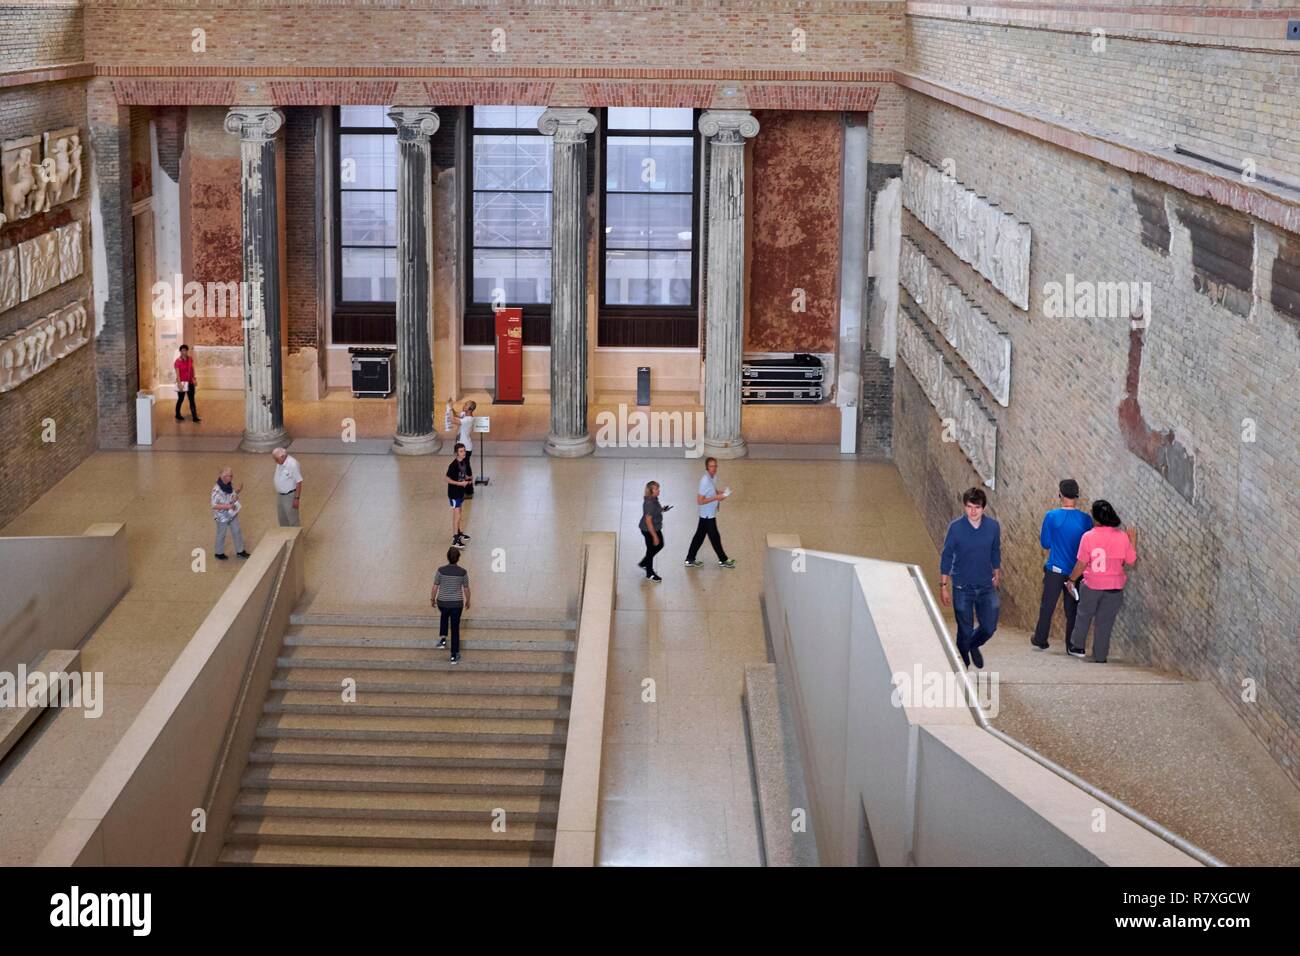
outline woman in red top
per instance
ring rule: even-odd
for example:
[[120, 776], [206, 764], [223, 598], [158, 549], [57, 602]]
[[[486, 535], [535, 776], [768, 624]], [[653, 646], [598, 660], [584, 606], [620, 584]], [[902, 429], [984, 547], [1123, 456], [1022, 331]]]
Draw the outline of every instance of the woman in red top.
[[183, 402], [187, 396], [193, 422], [199, 423], [200, 419], [195, 406], [195, 391], [196, 385], [193, 362], [189, 355], [188, 345], [182, 344], [180, 348], [180, 355], [173, 364], [176, 371], [176, 385], [178, 392], [178, 397], [175, 409], [175, 418], [179, 421], [184, 420], [181, 411]]
[[1106, 663], [1111, 632], [1123, 599], [1123, 591], [1127, 578], [1124, 565], [1132, 567], [1137, 559], [1135, 544], [1136, 530], [1133, 526], [1121, 530], [1121, 519], [1107, 500], [1096, 500], [1091, 509], [1094, 527], [1085, 533], [1080, 541], [1075, 566], [1070, 576], [1071, 582], [1082, 580], [1076, 623], [1067, 640], [1067, 652], [1073, 656], [1084, 657], [1088, 632], [1095, 617], [1096, 627], [1091, 662]]

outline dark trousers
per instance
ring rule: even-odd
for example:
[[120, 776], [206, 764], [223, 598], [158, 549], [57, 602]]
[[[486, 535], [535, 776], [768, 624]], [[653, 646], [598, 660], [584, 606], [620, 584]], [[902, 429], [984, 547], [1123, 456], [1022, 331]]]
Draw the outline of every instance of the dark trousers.
[[1078, 602], [1064, 586], [1069, 574], [1044, 570], [1039, 618], [1031, 642], [1037, 646], [1048, 647], [1052, 620], [1059, 597], [1064, 594], [1064, 606], [1066, 623], [1065, 636], [1067, 648], [1070, 644], [1070, 637], [1075, 625], [1078, 606]]
[[653, 562], [654, 557], [664, 548], [665, 539], [662, 531], [657, 532], [659, 540], [658, 545], [654, 544], [651, 535], [643, 528], [641, 532], [646, 545], [646, 554], [638, 566], [645, 569], [647, 577], [654, 573]]
[[694, 561], [706, 535], [720, 562], [724, 562], [728, 560], [722, 545], [720, 536], [715, 518], [700, 517], [686, 557], [686, 561]]
[[954, 584], [952, 594], [953, 607], [957, 625], [957, 645], [959, 650], [969, 650], [980, 647], [992, 637], [997, 627], [1000, 608], [1000, 601], [997, 590], [991, 584], [975, 586], [963, 586]]
[[175, 414], [178, 418], [181, 415], [183, 401], [188, 397], [189, 406], [192, 418], [198, 419], [195, 403], [195, 387], [193, 383], [188, 383], [188, 388], [184, 391], [178, 391], [178, 396], [175, 408]]
[[440, 612], [439, 637], [444, 638], [448, 636], [448, 629], [450, 623], [450, 654], [454, 656], [459, 654], [460, 630], [460, 621], [463, 610], [463, 604], [446, 604], [442, 602], [438, 602], [437, 606]]
[[1076, 628], [1072, 635], [1072, 643], [1079, 652], [1085, 650], [1088, 633], [1095, 619], [1096, 624], [1094, 638], [1092, 658], [1099, 662], [1106, 662], [1111, 634], [1119, 611], [1123, 603], [1123, 589], [1105, 590], [1094, 590], [1080, 583], [1080, 612]]

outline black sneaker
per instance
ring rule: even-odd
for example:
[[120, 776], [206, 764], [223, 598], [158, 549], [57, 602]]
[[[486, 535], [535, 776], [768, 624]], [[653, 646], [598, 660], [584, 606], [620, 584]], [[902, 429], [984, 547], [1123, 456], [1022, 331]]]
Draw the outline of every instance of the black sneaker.
[[984, 665], [984, 662], [981, 651], [976, 647], [972, 647], [970, 650], [970, 655], [971, 661], [975, 664], [976, 668], [982, 669]]
[[1085, 655], [1085, 649], [1077, 649], [1071, 646], [1067, 646], [1067, 655], [1082, 659]]
[[447, 641], [445, 637], [440, 637], [440, 638], [436, 646], [439, 649], [447, 647]]
[[458, 536], [463, 540], [468, 540], [472, 537], [469, 533], [461, 532]]
[[1050, 647], [1050, 643], [1043, 643], [1041, 644], [1031, 640], [1031, 646], [1036, 650], [1041, 651], [1046, 650]]
[[637, 567], [643, 569], [645, 568], [645, 560], [644, 558], [637, 562]]
[[455, 665], [460, 662], [460, 654], [454, 654], [450, 656], [449, 661], [450, 664]]
[[656, 573], [652, 572], [647, 575], [647, 579], [653, 581], [657, 583], [662, 581], [662, 578]]
[[192, 418], [192, 422], [197, 424], [201, 422], [201, 419], [197, 417], [193, 417], [195, 418]]
[[237, 551], [237, 556], [244, 559], [247, 559], [251, 557], [250, 553], [246, 551]]
[[215, 553], [214, 555], [216, 559], [221, 560], [228, 560], [228, 556], [223, 553]]
[[175, 420], [180, 421], [184, 421], [184, 417], [181, 415], [177, 414], [176, 416], [175, 414]]

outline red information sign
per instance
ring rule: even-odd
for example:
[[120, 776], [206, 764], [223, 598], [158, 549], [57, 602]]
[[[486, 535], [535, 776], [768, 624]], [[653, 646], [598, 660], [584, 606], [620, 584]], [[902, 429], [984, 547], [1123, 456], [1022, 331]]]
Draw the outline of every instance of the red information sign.
[[522, 329], [522, 309], [515, 307], [495, 310], [495, 390], [494, 403], [523, 403], [522, 378], [523, 352]]

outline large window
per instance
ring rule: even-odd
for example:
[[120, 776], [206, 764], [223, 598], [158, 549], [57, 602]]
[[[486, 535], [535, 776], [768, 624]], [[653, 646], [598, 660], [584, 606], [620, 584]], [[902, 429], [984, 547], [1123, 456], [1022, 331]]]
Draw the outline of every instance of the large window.
[[392, 344], [395, 340], [397, 213], [396, 205], [397, 171], [396, 130], [383, 106], [341, 106], [337, 113], [335, 219], [335, 279], [334, 342], [350, 344]]
[[538, 131], [537, 123], [545, 107], [515, 106], [476, 106], [472, 108], [469, 204], [469, 251], [464, 337], [466, 344], [492, 344], [495, 307], [522, 307], [525, 345], [549, 345], [551, 290], [551, 245], [552, 143]]
[[602, 192], [600, 306], [598, 343], [603, 346], [668, 346], [695, 347], [698, 343], [697, 262], [695, 240], [697, 232], [696, 134], [694, 110], [687, 108], [610, 108], [604, 112], [604, 186]]

